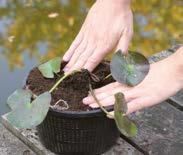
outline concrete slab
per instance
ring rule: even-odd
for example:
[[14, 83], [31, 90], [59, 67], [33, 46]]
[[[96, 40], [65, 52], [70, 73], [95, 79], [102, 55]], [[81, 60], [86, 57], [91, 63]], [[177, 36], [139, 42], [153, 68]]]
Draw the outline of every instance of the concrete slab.
[[5, 129], [1, 123], [0, 124], [0, 155], [35, 155], [29, 148], [13, 135], [7, 130], [6, 131], [6, 127]]

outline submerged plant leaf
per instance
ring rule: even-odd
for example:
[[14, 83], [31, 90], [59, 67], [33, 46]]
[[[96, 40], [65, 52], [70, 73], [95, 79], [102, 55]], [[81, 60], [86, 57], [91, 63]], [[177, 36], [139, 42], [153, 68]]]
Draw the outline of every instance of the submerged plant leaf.
[[125, 103], [124, 96], [122, 93], [116, 93], [115, 96], [114, 114], [114, 118], [117, 126], [120, 132], [126, 136], [128, 137], [132, 137], [136, 135], [138, 130], [135, 124], [126, 116], [123, 115], [126, 113], [127, 109], [127, 104]]
[[13, 110], [14, 109], [18, 106], [22, 106], [23, 104], [30, 103], [32, 94], [31, 91], [22, 89], [18, 89], [15, 91], [8, 97], [7, 102], [8, 106]]
[[18, 128], [22, 129], [23, 128], [30, 128], [34, 127], [38, 125], [43, 121], [46, 116], [49, 109], [50, 104], [51, 100], [51, 95], [49, 92], [45, 92], [37, 97], [32, 103], [28, 102], [19, 106], [16, 107], [13, 111], [8, 113], [6, 116], [8, 120], [10, 123]]
[[110, 66], [111, 73], [114, 79], [119, 82], [122, 83], [129, 84], [127, 85], [133, 86], [139, 84], [145, 77], [148, 74], [150, 65], [149, 64], [148, 60], [141, 54], [137, 52], [128, 52], [128, 54], [127, 55], [123, 55], [121, 50], [118, 50], [114, 55], [111, 61]]
[[57, 58], [52, 59], [45, 63], [40, 65], [38, 68], [40, 72], [41, 72], [44, 77], [48, 78], [52, 78], [54, 77], [54, 73], [56, 73], [60, 72], [60, 69], [61, 61], [60, 57], [55, 57]]

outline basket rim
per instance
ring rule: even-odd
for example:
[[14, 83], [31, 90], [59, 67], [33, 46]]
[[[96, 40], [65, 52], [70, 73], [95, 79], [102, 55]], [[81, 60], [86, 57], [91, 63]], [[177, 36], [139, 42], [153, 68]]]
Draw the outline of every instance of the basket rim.
[[[106, 115], [100, 108], [95, 109], [88, 111], [61, 111], [56, 109], [52, 109], [50, 106], [49, 111], [50, 112], [47, 112], [60, 117], [61, 116], [69, 117], [74, 118], [89, 117], [103, 116]], [[106, 110], [110, 112], [110, 110], [111, 112], [114, 108], [112, 104], [111, 106], [105, 107]]]

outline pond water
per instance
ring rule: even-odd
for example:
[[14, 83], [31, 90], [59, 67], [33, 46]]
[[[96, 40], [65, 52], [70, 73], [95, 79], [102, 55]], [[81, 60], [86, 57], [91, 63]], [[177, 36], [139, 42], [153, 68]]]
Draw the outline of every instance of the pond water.
[[[0, 116], [9, 110], [6, 104], [7, 97], [16, 89], [21, 87], [30, 69], [41, 62], [56, 56], [62, 56], [67, 49], [77, 33], [90, 7], [95, 2], [92, 0], [46, 0], [48, 1], [40, 0], [0, 0]], [[167, 0], [163, 1], [153, 0], [149, 0], [147, 5], [147, 0], [133, 1], [134, 21], [134, 28], [135, 34], [130, 49], [140, 51], [148, 56], [154, 53], [170, 47], [171, 45], [179, 43], [183, 40], [183, 32], [182, 28], [183, 24], [183, 0], [177, 0], [171, 1]]]

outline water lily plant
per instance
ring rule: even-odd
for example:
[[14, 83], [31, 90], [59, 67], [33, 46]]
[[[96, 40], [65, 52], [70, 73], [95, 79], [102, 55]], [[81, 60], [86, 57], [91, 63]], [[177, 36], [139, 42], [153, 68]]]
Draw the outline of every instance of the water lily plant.
[[[64, 79], [73, 74], [77, 72], [79, 72], [79, 70], [69, 73], [65, 73], [53, 86], [49, 91], [43, 93], [38, 96], [34, 95], [30, 90], [24, 89], [19, 89], [14, 92], [8, 97], [7, 102], [8, 105], [12, 111], [6, 114], [6, 117], [10, 123], [18, 128], [32, 128], [40, 124], [45, 118], [48, 112], [49, 108], [49, 107], [53, 107], [50, 105], [51, 101], [51, 94]], [[39, 71], [40, 71], [45, 78], [53, 78], [56, 73], [60, 72], [61, 59], [57, 57], [53, 59], [52, 59], [45, 63], [38, 66]]]
[[[113, 56], [111, 61], [110, 64], [110, 68], [111, 74], [107, 75], [104, 79], [104, 80], [112, 76], [117, 82], [129, 85], [130, 86], [134, 86], [140, 83], [145, 77], [148, 74], [149, 70], [149, 65], [150, 67], [148, 60], [141, 54], [137, 52], [128, 52], [128, 54], [123, 54], [122, 50], [118, 50]], [[127, 110], [127, 106], [123, 93], [119, 92], [114, 95], [115, 99], [114, 107], [114, 111], [110, 112], [107, 111], [98, 100], [95, 95], [92, 89], [91, 84], [90, 87], [90, 91], [97, 104], [98, 104], [103, 112], [107, 114], [105, 115], [110, 118], [115, 119], [116, 124], [120, 132], [125, 135], [129, 137], [134, 137], [137, 133], [137, 127], [134, 122], [131, 121], [126, 115]]]
[[[37, 96], [27, 89], [18, 89], [12, 94], [8, 97], [7, 102], [8, 106], [11, 108], [11, 112], [7, 113], [6, 117], [10, 123], [20, 129], [25, 128], [32, 128], [40, 124], [45, 118], [47, 114], [50, 107], [52, 108], [54, 107], [50, 105], [51, 101], [51, 94], [63, 80], [81, 70], [76, 70], [69, 73], [65, 73], [53, 86], [50, 90], [41, 94]], [[135, 85], [142, 81], [148, 72], [149, 70], [149, 64], [147, 60], [144, 56], [139, 53], [129, 52], [129, 55], [123, 55], [119, 49], [114, 55], [111, 61], [110, 65], [111, 75], [119, 82], [125, 83], [129, 85]], [[127, 106], [124, 99], [124, 95], [120, 92], [115, 94], [114, 114], [106, 110], [99, 102], [94, 93], [90, 83], [90, 90], [92, 95], [102, 110], [106, 113], [107, 117], [114, 119], [119, 130], [123, 134], [127, 136], [135, 136], [137, 133], [137, 127], [125, 114], [127, 110]], [[46, 78], [54, 78], [55, 74], [60, 73], [61, 63], [61, 58], [57, 57], [52, 59], [45, 63], [41, 64], [38, 68], [42, 75]]]

